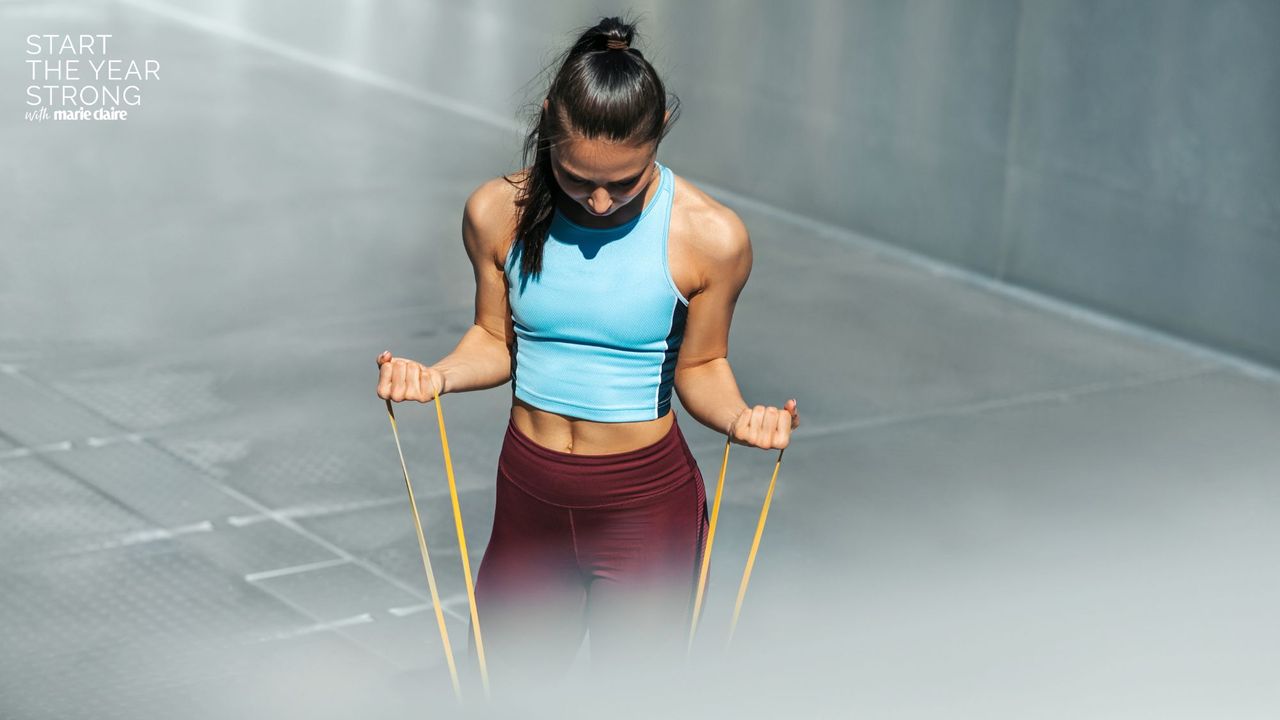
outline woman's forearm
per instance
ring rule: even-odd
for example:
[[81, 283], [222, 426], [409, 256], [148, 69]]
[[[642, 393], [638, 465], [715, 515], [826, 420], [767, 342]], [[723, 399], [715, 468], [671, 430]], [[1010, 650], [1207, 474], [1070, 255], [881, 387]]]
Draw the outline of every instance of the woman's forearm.
[[455, 393], [491, 388], [501, 385], [509, 380], [511, 375], [511, 359], [509, 347], [482, 327], [474, 324], [462, 337], [453, 351], [432, 365], [444, 375], [444, 392]]
[[678, 396], [685, 409], [695, 420], [720, 433], [728, 434], [732, 424], [748, 406], [741, 394], [727, 358], [718, 358], [702, 364], [676, 371], [675, 385]]

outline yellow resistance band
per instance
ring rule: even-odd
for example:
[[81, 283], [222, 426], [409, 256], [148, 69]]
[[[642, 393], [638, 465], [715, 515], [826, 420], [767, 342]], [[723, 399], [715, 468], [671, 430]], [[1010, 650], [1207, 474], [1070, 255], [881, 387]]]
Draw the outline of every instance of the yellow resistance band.
[[731, 438], [727, 436], [722, 463], [709, 522], [708, 535], [702, 558], [688, 641], [687, 652], [691, 652], [695, 638], [709, 570], [709, 564], [717, 523], [719, 510], [721, 502]]
[[398, 435], [398, 431], [391, 400], [387, 398], [386, 405], [401, 463], [410, 502], [425, 572], [427, 577], [431, 597], [440, 632], [443, 647], [452, 682], [455, 697], [460, 703], [462, 698], [457, 670], [439, 597], [436, 582], [430, 561], [427, 546], [414, 495]]
[[435, 395], [434, 403], [436, 407], [442, 445], [443, 455], [450, 493], [467, 593], [469, 601], [471, 621], [477, 648], [477, 652], [483, 687], [486, 698], [490, 696], [489, 678], [476, 601], [460, 507], [447, 436], [438, 390], [434, 389]]
[[741, 609], [757, 554], [774, 490], [785, 447], [779, 453], [768, 489], [763, 503], [757, 527], [737, 596], [727, 643], [731, 643], [738, 621]]

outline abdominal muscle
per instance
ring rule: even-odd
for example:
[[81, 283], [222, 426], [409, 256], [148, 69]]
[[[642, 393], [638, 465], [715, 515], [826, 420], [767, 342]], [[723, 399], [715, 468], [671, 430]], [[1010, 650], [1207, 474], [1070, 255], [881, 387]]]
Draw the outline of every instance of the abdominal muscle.
[[597, 455], [621, 453], [652, 445], [665, 436], [674, 421], [674, 410], [655, 420], [608, 423], [567, 416], [539, 409], [514, 396], [513, 388], [511, 418], [517, 429], [538, 444], [555, 451], [583, 455]]

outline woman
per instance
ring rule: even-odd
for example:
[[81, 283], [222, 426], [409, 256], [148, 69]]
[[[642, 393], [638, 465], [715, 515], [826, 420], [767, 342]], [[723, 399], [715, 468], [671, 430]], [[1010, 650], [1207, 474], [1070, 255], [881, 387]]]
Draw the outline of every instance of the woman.
[[750, 272], [752, 257], [747, 231], [738, 216], [656, 161], [657, 147], [672, 121], [664, 85], [640, 51], [630, 46], [636, 28], [618, 18], [603, 18], [564, 54], [524, 146], [525, 170], [488, 181], [468, 197], [462, 232], [477, 284], [475, 322], [453, 352], [429, 367], [385, 352], [379, 355], [378, 397], [429, 402], [435, 395], [491, 388], [512, 380], [512, 410], [499, 461], [493, 532], [477, 574], [476, 597], [490, 667], [524, 658], [523, 671], [560, 673], [569, 666], [589, 628], [591, 659], [635, 657], [638, 650], [683, 650], [707, 525], [705, 485], [669, 402], [673, 388], [691, 417], [742, 445], [766, 449], [785, 448], [799, 419], [794, 398], [781, 408], [744, 402], [726, 357], [732, 310]]

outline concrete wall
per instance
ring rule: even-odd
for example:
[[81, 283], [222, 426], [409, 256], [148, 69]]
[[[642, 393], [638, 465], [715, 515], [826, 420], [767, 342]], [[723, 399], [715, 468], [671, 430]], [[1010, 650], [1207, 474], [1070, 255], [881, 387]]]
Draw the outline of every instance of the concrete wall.
[[663, 150], [672, 167], [738, 192], [1017, 284], [1273, 365], [1280, 361], [1280, 2], [1221, 0], [865, 0], [809, 3], [665, 3], [652, 7], [643, 24], [687, 113]]

